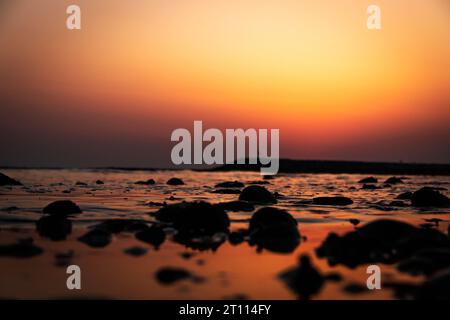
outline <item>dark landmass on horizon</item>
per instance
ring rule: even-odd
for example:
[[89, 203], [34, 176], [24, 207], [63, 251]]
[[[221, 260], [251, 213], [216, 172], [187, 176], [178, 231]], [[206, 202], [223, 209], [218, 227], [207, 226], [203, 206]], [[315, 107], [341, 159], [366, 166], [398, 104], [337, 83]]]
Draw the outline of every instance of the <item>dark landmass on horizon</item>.
[[[450, 175], [450, 164], [405, 163], [379, 162], [345, 161], [319, 160], [302, 160], [280, 159], [279, 168], [279, 173], [319, 173], [342, 174], [346, 173], [351, 174], [381, 174], [404, 175]], [[209, 171], [260, 171], [261, 164], [227, 164], [222, 166], [211, 169]]]
[[[450, 175], [450, 164], [413, 163], [391, 162], [375, 162], [353, 161], [317, 160], [302, 160], [280, 159], [279, 168], [279, 173], [319, 173], [342, 174], [346, 173], [351, 174], [381, 174], [404, 175]], [[102, 171], [148, 171], [187, 170], [211, 172], [236, 171], [260, 171], [262, 164], [248, 164], [248, 159], [246, 164], [229, 164], [218, 166], [208, 166], [201, 168], [191, 166], [181, 166], [174, 168], [131, 167], [73, 167], [69, 168], [65, 167], [34, 167], [12, 166], [0, 166], [1, 169], [42, 169], [59, 170], [64, 169]]]

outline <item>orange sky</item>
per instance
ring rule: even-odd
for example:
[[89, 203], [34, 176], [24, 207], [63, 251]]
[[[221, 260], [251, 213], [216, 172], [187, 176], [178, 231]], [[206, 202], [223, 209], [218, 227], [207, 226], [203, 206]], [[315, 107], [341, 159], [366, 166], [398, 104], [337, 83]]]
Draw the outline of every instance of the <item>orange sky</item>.
[[[76, 1], [46, 0], [35, 1], [7, 0], [0, 5], [0, 124], [9, 138], [0, 138], [0, 146], [14, 150], [12, 156], [1, 159], [0, 164], [81, 165], [105, 165], [114, 163], [89, 149], [62, 155], [69, 141], [71, 148], [91, 142], [110, 156], [123, 149], [135, 154], [117, 161], [122, 165], [164, 165], [168, 156], [166, 150], [170, 145], [170, 132], [179, 127], [191, 127], [194, 119], [204, 121], [206, 127], [233, 128], [237, 127], [280, 128], [281, 155], [296, 158], [314, 158], [404, 161], [450, 162], [450, 153], [441, 147], [449, 144], [450, 96], [450, 5], [444, 0], [350, 1], [318, 0], [142, 0], [120, 1], [116, 0]], [[80, 5], [82, 12], [82, 31], [70, 31], [65, 28], [66, 6], [73, 3]], [[366, 28], [366, 7], [374, 2], [382, 8], [382, 31], [371, 31]], [[48, 151], [47, 157], [29, 144], [39, 133], [41, 148]], [[137, 154], [144, 145], [147, 149], [160, 148], [163, 155]]]

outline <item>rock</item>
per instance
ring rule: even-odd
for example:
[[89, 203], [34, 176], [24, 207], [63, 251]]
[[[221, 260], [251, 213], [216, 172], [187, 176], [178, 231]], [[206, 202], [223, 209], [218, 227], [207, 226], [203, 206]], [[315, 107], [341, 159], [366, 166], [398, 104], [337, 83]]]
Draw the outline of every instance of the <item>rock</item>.
[[188, 260], [195, 256], [195, 253], [191, 252], [182, 252], [181, 254], [180, 252], [180, 257], [181, 257], [186, 260]]
[[421, 250], [416, 253], [411, 257], [399, 263], [397, 267], [399, 271], [408, 273], [414, 275], [419, 275], [423, 274], [428, 276], [435, 273], [440, 270], [450, 268], [450, 248], [430, 248]]
[[364, 184], [362, 188], [360, 189], [367, 190], [372, 190], [381, 189], [382, 187], [371, 184]]
[[427, 188], [422, 188], [412, 194], [411, 201], [412, 206], [417, 207], [446, 207], [450, 206], [450, 199], [446, 196], [442, 194], [438, 191]]
[[23, 184], [18, 181], [9, 177], [6, 175], [2, 173], [0, 173], [0, 186], [20, 186]]
[[167, 181], [167, 185], [183, 185], [185, 184], [181, 179], [177, 178], [172, 178]]
[[49, 204], [43, 209], [43, 213], [53, 215], [57, 215], [64, 216], [82, 213], [81, 209], [73, 202], [69, 200], [58, 200], [60, 201], [56, 201]]
[[124, 250], [124, 252], [125, 254], [137, 257], [144, 255], [147, 253], [147, 249], [140, 247], [134, 246], [136, 247], [131, 247]]
[[400, 184], [404, 183], [401, 178], [395, 177], [391, 177], [389, 178], [383, 183], [388, 184]]
[[270, 251], [288, 253], [294, 251], [296, 247], [300, 244], [300, 234], [297, 227], [297, 222], [287, 211], [269, 207], [258, 209], [258, 211], [252, 215], [249, 225], [250, 242], [256, 244], [261, 249], [266, 249]]
[[448, 238], [442, 233], [434, 229], [422, 229], [400, 221], [384, 219], [380, 219], [368, 223], [357, 229], [342, 236], [339, 236], [334, 233], [330, 233], [320, 247], [315, 250], [319, 257], [326, 257], [330, 265], [342, 264], [352, 268], [362, 264], [379, 262], [384, 263], [394, 263], [409, 257], [420, 250], [428, 248], [433, 248], [446, 247], [450, 244]]
[[241, 192], [241, 190], [239, 189], [218, 189], [211, 191], [212, 193], [223, 194], [240, 194]]
[[441, 271], [437, 273], [418, 287], [417, 292], [415, 296], [416, 299], [439, 300], [450, 300], [450, 268]]
[[72, 230], [72, 222], [64, 217], [58, 216], [44, 216], [39, 219], [36, 223], [36, 228], [40, 236], [50, 239], [54, 241], [65, 240]]
[[394, 201], [391, 201], [389, 204], [389, 206], [400, 207], [404, 207], [408, 206], [405, 202], [398, 200]]
[[236, 181], [228, 181], [230, 182], [225, 182], [219, 183], [215, 185], [215, 188], [243, 188], [244, 186], [244, 184], [240, 182]]
[[297, 294], [300, 299], [308, 299], [319, 292], [324, 284], [325, 280], [321, 273], [311, 264], [309, 256], [305, 255], [302, 255], [299, 260], [299, 265], [295, 268], [287, 271], [279, 275], [282, 281], [293, 291]]
[[337, 196], [335, 197], [319, 197], [313, 198], [313, 204], [322, 205], [336, 205], [343, 206], [353, 204], [353, 201], [349, 198], [341, 196]]
[[43, 253], [43, 250], [33, 244], [33, 240], [31, 237], [26, 239], [19, 239], [15, 244], [7, 245], [0, 245], [0, 257], [3, 256], [21, 258], [27, 258], [39, 255]]
[[154, 225], [149, 228], [140, 232], [136, 233], [135, 237], [139, 240], [147, 243], [152, 245], [156, 248], [160, 248], [158, 247], [165, 241], [166, 237], [166, 235], [164, 231], [161, 227]]
[[360, 220], [358, 219], [349, 219], [349, 221], [352, 225], [357, 226], [360, 222]]
[[226, 238], [217, 234], [228, 234], [228, 230], [230, 223], [229, 218], [225, 211], [219, 207], [202, 201], [197, 202], [185, 202], [166, 206], [158, 210], [154, 215], [157, 220], [164, 222], [171, 223], [177, 232], [173, 240], [196, 249], [216, 249]]
[[196, 283], [203, 282], [205, 279], [194, 275], [190, 272], [186, 270], [181, 268], [171, 267], [164, 267], [156, 272], [155, 276], [158, 282], [163, 285], [171, 285], [177, 282], [182, 280], [189, 279]]
[[377, 183], [378, 181], [378, 179], [373, 177], [369, 177], [362, 179], [357, 182], [363, 184], [373, 183]]
[[102, 185], [105, 183], [101, 180], [97, 180], [96, 183], [98, 185]]
[[412, 196], [413, 193], [411, 192], [406, 192], [399, 194], [396, 198], [396, 199], [403, 200], [411, 200]]
[[235, 245], [242, 244], [240, 243], [244, 242], [245, 237], [248, 233], [248, 231], [235, 231], [231, 233], [230, 234], [228, 238], [230, 244]]
[[140, 185], [154, 185], [156, 183], [154, 179], [149, 179], [146, 181], [139, 181], [135, 182], [135, 184]]
[[78, 181], [74, 184], [77, 186], [87, 186], [87, 183]]
[[264, 204], [276, 204], [277, 202], [276, 198], [264, 187], [255, 185], [251, 185], [243, 189], [239, 197], [239, 200], [248, 201], [248, 202]]
[[98, 248], [106, 247], [112, 240], [112, 238], [111, 233], [98, 229], [94, 229], [90, 231], [89, 231], [84, 235], [78, 238], [79, 241], [84, 243], [91, 247]]
[[245, 201], [231, 201], [229, 202], [224, 202], [216, 204], [218, 207], [225, 211], [239, 212], [240, 211], [246, 212], [250, 212], [254, 210], [255, 209], [254, 205]]

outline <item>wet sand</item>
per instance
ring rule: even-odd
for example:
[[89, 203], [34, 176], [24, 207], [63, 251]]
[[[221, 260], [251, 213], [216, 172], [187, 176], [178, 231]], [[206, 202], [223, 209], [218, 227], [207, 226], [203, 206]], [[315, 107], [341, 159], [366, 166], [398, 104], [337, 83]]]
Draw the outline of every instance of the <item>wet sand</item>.
[[[377, 174], [376, 190], [357, 182], [368, 176], [357, 174], [282, 174], [270, 180], [263, 179], [255, 172], [135, 171], [105, 170], [20, 170], [6, 169], [1, 172], [21, 182], [23, 186], [0, 186], [0, 246], [14, 244], [18, 239], [33, 238], [33, 245], [42, 249], [43, 253], [31, 257], [19, 258], [6, 255], [0, 256], [0, 298], [73, 298], [168, 299], [215, 299], [238, 298], [261, 299], [295, 299], [299, 296], [280, 278], [280, 274], [296, 266], [300, 255], [308, 255], [314, 267], [323, 274], [338, 273], [342, 279], [324, 282], [318, 293], [311, 295], [312, 299], [395, 299], [394, 291], [386, 287], [381, 290], [350, 290], [365, 285], [367, 263], [352, 269], [342, 265], [330, 266], [327, 259], [316, 255], [316, 250], [331, 232], [343, 235], [356, 229], [350, 221], [359, 221], [358, 227], [381, 218], [396, 219], [418, 227], [436, 229], [447, 235], [450, 218], [450, 208], [412, 207], [409, 200], [395, 200], [399, 194], [425, 187], [449, 188], [450, 176], [402, 176], [402, 183], [387, 185], [382, 183], [391, 176]], [[228, 181], [240, 181], [246, 186], [259, 183], [277, 197], [277, 203], [270, 206], [286, 210], [295, 218], [302, 239], [292, 252], [282, 253], [259, 248], [245, 241], [235, 245], [225, 238], [215, 250], [195, 250], [173, 240], [177, 230], [164, 224], [165, 241], [158, 247], [136, 239], [135, 232], [125, 230], [111, 234], [111, 243], [96, 249], [78, 240], [95, 225], [111, 219], [134, 219], [150, 226], [156, 222], [154, 214], [164, 204], [175, 204], [184, 201], [203, 201], [214, 203], [238, 200], [238, 192], [222, 192], [226, 189], [242, 191], [243, 187], [231, 188], [215, 188], [216, 184]], [[36, 222], [43, 217], [42, 209], [50, 203], [67, 198], [77, 204], [83, 212], [69, 217], [71, 229], [66, 238], [55, 241], [37, 232]], [[419, 284], [426, 280], [426, 275], [413, 276], [397, 270], [397, 264], [381, 264], [383, 280]], [[248, 222], [256, 210], [269, 205], [256, 205], [253, 211], [227, 212], [231, 222], [230, 231], [248, 229]], [[82, 291], [66, 289], [66, 269], [67, 264], [78, 264], [82, 271]], [[188, 271], [190, 275], [172, 283], [162, 283], [155, 274], [167, 267]], [[311, 199], [325, 196], [346, 196], [354, 201], [349, 206], [312, 204]], [[184, 185], [167, 185], [167, 181], [175, 176], [183, 180]], [[138, 254], [132, 255], [124, 251], [133, 247]], [[153, 179], [155, 184], [136, 183]]]

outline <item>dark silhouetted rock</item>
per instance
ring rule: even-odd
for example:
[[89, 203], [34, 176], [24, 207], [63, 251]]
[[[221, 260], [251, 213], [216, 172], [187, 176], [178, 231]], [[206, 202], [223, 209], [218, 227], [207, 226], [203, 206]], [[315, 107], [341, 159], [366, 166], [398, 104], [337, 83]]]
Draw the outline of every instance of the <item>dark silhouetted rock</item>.
[[399, 194], [396, 198], [396, 199], [403, 200], [411, 200], [412, 196], [413, 193], [411, 192], [406, 192]]
[[231, 189], [228, 188], [224, 189], [218, 189], [211, 191], [212, 193], [223, 194], [240, 194], [241, 192], [241, 190], [239, 189]]
[[181, 179], [177, 178], [172, 178], [167, 181], [167, 185], [184, 185], [184, 183]]
[[240, 182], [236, 181], [228, 181], [230, 182], [225, 182], [219, 183], [215, 185], [215, 188], [243, 188], [244, 186], [244, 184]]
[[353, 201], [349, 198], [341, 196], [337, 196], [335, 197], [319, 197], [313, 198], [313, 204], [322, 205], [336, 205], [343, 206], [353, 204]]
[[26, 239], [19, 239], [15, 244], [7, 245], [0, 245], [0, 257], [3, 256], [21, 258], [27, 258], [39, 255], [43, 253], [43, 250], [33, 244], [33, 240], [31, 237]]
[[140, 247], [134, 246], [136, 247], [131, 247], [124, 250], [124, 252], [125, 254], [137, 257], [144, 255], [147, 253], [147, 249]]
[[248, 202], [244, 201], [232, 201], [228, 202], [224, 202], [216, 204], [218, 207], [226, 211], [238, 212], [241, 211], [246, 212], [250, 212], [254, 210], [255, 209], [254, 205]]
[[357, 226], [360, 222], [360, 220], [358, 219], [349, 219], [349, 221], [352, 225]]
[[181, 268], [171, 267], [164, 267], [157, 271], [155, 275], [156, 278], [159, 283], [165, 285], [171, 285], [179, 281], [189, 279], [196, 283], [203, 282], [205, 279], [194, 275], [190, 272], [186, 270]]
[[401, 178], [395, 177], [391, 177], [389, 178], [383, 183], [388, 184], [400, 184], [404, 183]]
[[400, 200], [394, 200], [396, 201], [391, 201], [389, 204], [389, 206], [400, 207], [405, 207], [409, 205], [404, 202]]
[[380, 219], [366, 224], [359, 228], [340, 237], [334, 233], [330, 233], [323, 243], [316, 251], [319, 257], [326, 257], [330, 265], [342, 264], [352, 268], [362, 264], [379, 262], [384, 263], [394, 263], [407, 258], [422, 249], [431, 248], [447, 247], [449, 243], [447, 236], [435, 229], [426, 229], [418, 228], [410, 224], [394, 220]]
[[375, 190], [383, 188], [381, 187], [376, 185], [370, 184], [364, 184], [362, 188], [360, 189], [367, 190]]
[[60, 201], [56, 201], [49, 204], [43, 209], [43, 213], [53, 215], [57, 215], [64, 216], [82, 213], [81, 209], [73, 202], [69, 200], [58, 200]]
[[36, 228], [40, 236], [50, 239], [54, 241], [65, 240], [72, 230], [72, 222], [64, 217], [62, 216], [45, 216], [41, 218], [36, 222]]
[[245, 238], [248, 234], [248, 231], [246, 230], [241, 230], [237, 231], [231, 232], [228, 238], [230, 244], [235, 245], [242, 244], [240, 243], [244, 242]]
[[270, 207], [262, 208], [252, 215], [249, 225], [250, 242], [255, 244], [260, 248], [275, 252], [292, 252], [300, 244], [300, 234], [297, 227], [297, 222], [287, 211]]
[[362, 179], [358, 181], [358, 183], [365, 184], [373, 183], [377, 183], [378, 181], [378, 179], [373, 177], [369, 177]]
[[101, 180], [97, 180], [96, 183], [98, 185], [102, 185], [105, 183]]
[[310, 259], [307, 255], [302, 255], [299, 260], [299, 265], [293, 269], [292, 269], [280, 274], [281, 279], [291, 290], [297, 294], [300, 299], [308, 299], [319, 292], [324, 284], [325, 280], [321, 273], [311, 264]]
[[431, 277], [421, 285], [420, 285], [416, 291], [415, 297], [416, 299], [437, 300], [450, 300], [450, 268], [441, 271], [437, 273]]
[[146, 181], [139, 181], [135, 182], [135, 184], [140, 185], [154, 185], [156, 183], [154, 179], [149, 179]]
[[158, 247], [165, 241], [166, 237], [166, 235], [164, 231], [161, 227], [154, 225], [149, 228], [140, 232], [136, 233], [135, 237], [139, 240], [147, 243], [152, 245], [156, 248], [160, 248]]
[[177, 232], [173, 240], [198, 250], [207, 249], [216, 249], [220, 244], [226, 240], [226, 237], [220, 236], [219, 233], [228, 234], [228, 230], [230, 223], [229, 218], [225, 211], [219, 207], [208, 203], [200, 201], [201, 202], [185, 202], [166, 206], [158, 210], [154, 215], [159, 221], [171, 223]]
[[239, 197], [239, 201], [240, 200], [256, 203], [265, 204], [275, 204], [278, 202], [277, 201], [273, 194], [270, 192], [264, 187], [255, 185], [251, 185], [243, 189]]
[[423, 274], [428, 276], [433, 274], [438, 271], [443, 269], [450, 268], [450, 248], [430, 248], [428, 249], [424, 249], [419, 251], [409, 258], [403, 261], [398, 264], [398, 270], [404, 272], [414, 275], [418, 275]]
[[87, 186], [87, 183], [78, 181], [74, 184], [77, 186]]
[[14, 179], [13, 179], [2, 173], [0, 173], [0, 186], [18, 186], [22, 185], [20, 182]]
[[89, 231], [84, 235], [78, 238], [79, 241], [84, 243], [91, 247], [98, 248], [106, 247], [107, 245], [111, 243], [112, 239], [111, 233], [98, 229], [94, 229], [90, 231]]
[[442, 194], [438, 191], [428, 188], [423, 188], [415, 192], [414, 192], [411, 198], [411, 202], [412, 206], [419, 207], [446, 207], [450, 206], [450, 199], [446, 196]]

